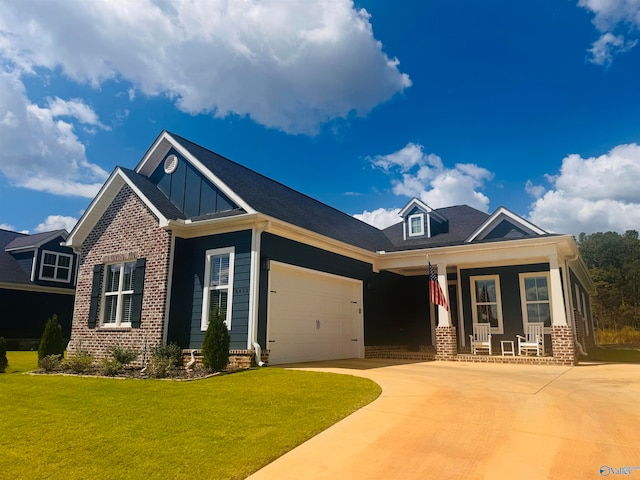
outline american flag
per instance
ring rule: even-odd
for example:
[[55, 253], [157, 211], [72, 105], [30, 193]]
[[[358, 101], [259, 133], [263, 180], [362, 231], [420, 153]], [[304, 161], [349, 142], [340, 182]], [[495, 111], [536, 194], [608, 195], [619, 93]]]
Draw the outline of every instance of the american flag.
[[443, 306], [448, 312], [449, 308], [446, 299], [439, 284], [437, 276], [431, 264], [429, 262], [429, 281], [430, 299], [431, 303]]

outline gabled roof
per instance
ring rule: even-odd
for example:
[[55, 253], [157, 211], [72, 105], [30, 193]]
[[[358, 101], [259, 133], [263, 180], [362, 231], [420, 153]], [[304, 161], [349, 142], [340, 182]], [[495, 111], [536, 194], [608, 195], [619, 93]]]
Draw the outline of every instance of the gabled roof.
[[418, 208], [426, 213], [433, 214], [434, 218], [438, 219], [440, 221], [446, 221], [447, 219], [442, 216], [438, 211], [429, 206], [425, 203], [416, 198], [412, 198], [407, 204], [398, 214], [404, 218], [408, 212], [415, 207]]
[[465, 240], [468, 242], [479, 241], [490, 238], [491, 233], [500, 228], [504, 231], [500, 234], [504, 238], [512, 235], [505, 231], [505, 226], [511, 232], [515, 232], [516, 236], [520, 237], [532, 235], [546, 235], [547, 232], [512, 212], [504, 207], [500, 207]]
[[67, 238], [68, 232], [63, 229], [58, 230], [29, 235], [21, 234], [3, 248], [5, 251], [10, 252], [23, 251], [36, 249], [54, 239], [61, 236], [63, 240]]
[[[391, 246], [390, 242], [380, 230], [353, 217], [224, 157], [173, 133], [163, 132], [159, 138], [168, 139], [180, 151], [186, 151], [188, 159], [196, 159], [193, 163], [196, 168], [201, 167], [207, 171], [200, 171], [226, 194], [248, 212], [254, 211], [342, 242], [372, 251], [383, 250]], [[136, 168], [136, 172], [150, 174], [155, 165], [159, 164], [160, 158], [150, 150]]]
[[435, 235], [430, 238], [426, 237], [414, 237], [404, 240], [403, 231], [403, 223], [401, 222], [387, 228], [383, 231], [392, 243], [393, 247], [387, 251], [411, 250], [425, 248], [447, 246], [464, 244], [466, 239], [481, 225], [489, 218], [489, 215], [466, 205], [451, 206], [434, 210], [439, 216], [443, 217], [449, 221], [449, 228], [448, 232]]

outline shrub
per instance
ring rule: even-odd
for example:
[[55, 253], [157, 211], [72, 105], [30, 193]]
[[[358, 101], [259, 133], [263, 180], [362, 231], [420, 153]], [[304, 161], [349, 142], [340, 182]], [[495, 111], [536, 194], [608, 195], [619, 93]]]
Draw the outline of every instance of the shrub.
[[113, 358], [123, 366], [128, 364], [135, 360], [138, 356], [138, 354], [135, 350], [122, 347], [116, 345], [109, 348], [109, 351]]
[[6, 342], [4, 338], [5, 337], [0, 337], [0, 373], [4, 373], [5, 371], [8, 366], [8, 362], [6, 354], [7, 349]]
[[93, 362], [93, 356], [86, 351], [78, 348], [74, 354], [70, 356], [62, 362], [63, 369], [68, 369], [75, 373], [82, 373], [87, 371], [92, 366]]
[[202, 356], [203, 366], [210, 372], [222, 371], [227, 366], [229, 359], [229, 354], [230, 338], [227, 326], [224, 322], [224, 313], [221, 313], [217, 304], [209, 318], [209, 324], [205, 334], [202, 350]]
[[62, 328], [58, 321], [57, 315], [55, 314], [47, 321], [38, 349], [38, 359], [41, 359], [49, 355], [57, 355], [62, 358], [64, 351], [64, 347], [62, 333]]
[[101, 361], [100, 366], [100, 371], [102, 375], [109, 376], [114, 376], [122, 372], [124, 368], [123, 364], [115, 358], [106, 358]]
[[182, 348], [174, 343], [166, 345], [162, 343], [151, 348], [151, 360], [155, 359], [166, 359], [168, 362], [168, 366], [175, 367], [181, 366], [183, 361], [182, 352]]
[[57, 370], [60, 368], [61, 364], [60, 356], [56, 354], [51, 354], [53, 355], [48, 355], [38, 360], [38, 364], [40, 368], [48, 372]]
[[170, 371], [172, 367], [170, 361], [169, 357], [157, 356], [152, 356], [146, 368], [146, 372], [150, 377], [157, 378], [164, 378], [168, 376]]

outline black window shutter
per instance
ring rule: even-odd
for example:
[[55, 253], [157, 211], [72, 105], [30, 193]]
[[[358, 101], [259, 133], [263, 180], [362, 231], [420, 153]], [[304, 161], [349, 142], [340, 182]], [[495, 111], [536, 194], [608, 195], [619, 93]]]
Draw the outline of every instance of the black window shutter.
[[101, 291], [101, 281], [103, 274], [104, 268], [103, 264], [94, 265], [93, 272], [92, 288], [91, 295], [90, 308], [88, 320], [88, 328], [95, 328], [97, 323], [98, 315], [98, 310], [99, 302]]
[[139, 328], [141, 324], [142, 304], [144, 285], [144, 280], [146, 265], [146, 258], [141, 258], [137, 260], [135, 267], [134, 288], [132, 299], [131, 322], [131, 326], [134, 328]]

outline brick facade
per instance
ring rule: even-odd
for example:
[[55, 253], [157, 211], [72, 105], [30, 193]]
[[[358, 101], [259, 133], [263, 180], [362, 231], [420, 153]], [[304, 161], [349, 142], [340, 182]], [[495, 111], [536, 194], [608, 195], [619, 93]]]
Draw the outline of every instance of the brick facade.
[[456, 326], [438, 326], [436, 329], [436, 351], [435, 360], [455, 360], [457, 355], [457, 341]]
[[552, 346], [552, 354], [557, 364], [564, 365], [578, 365], [578, 358], [574, 343], [574, 336], [571, 327], [567, 326], [552, 326], [552, 332], [551, 336]]
[[[149, 349], [162, 342], [163, 338], [171, 242], [171, 233], [160, 228], [156, 217], [128, 186], [125, 184], [83, 243], [80, 255], [77, 287], [70, 343], [68, 350], [71, 356], [77, 348], [86, 350], [98, 360], [108, 356], [108, 347], [118, 345], [138, 351], [141, 355], [133, 365], [141, 366], [144, 360], [149, 358]], [[89, 328], [88, 321], [92, 287], [93, 269], [95, 265], [125, 261], [134, 261], [139, 258], [146, 258], [141, 324], [139, 328], [100, 328], [100, 321], [95, 328]]]

